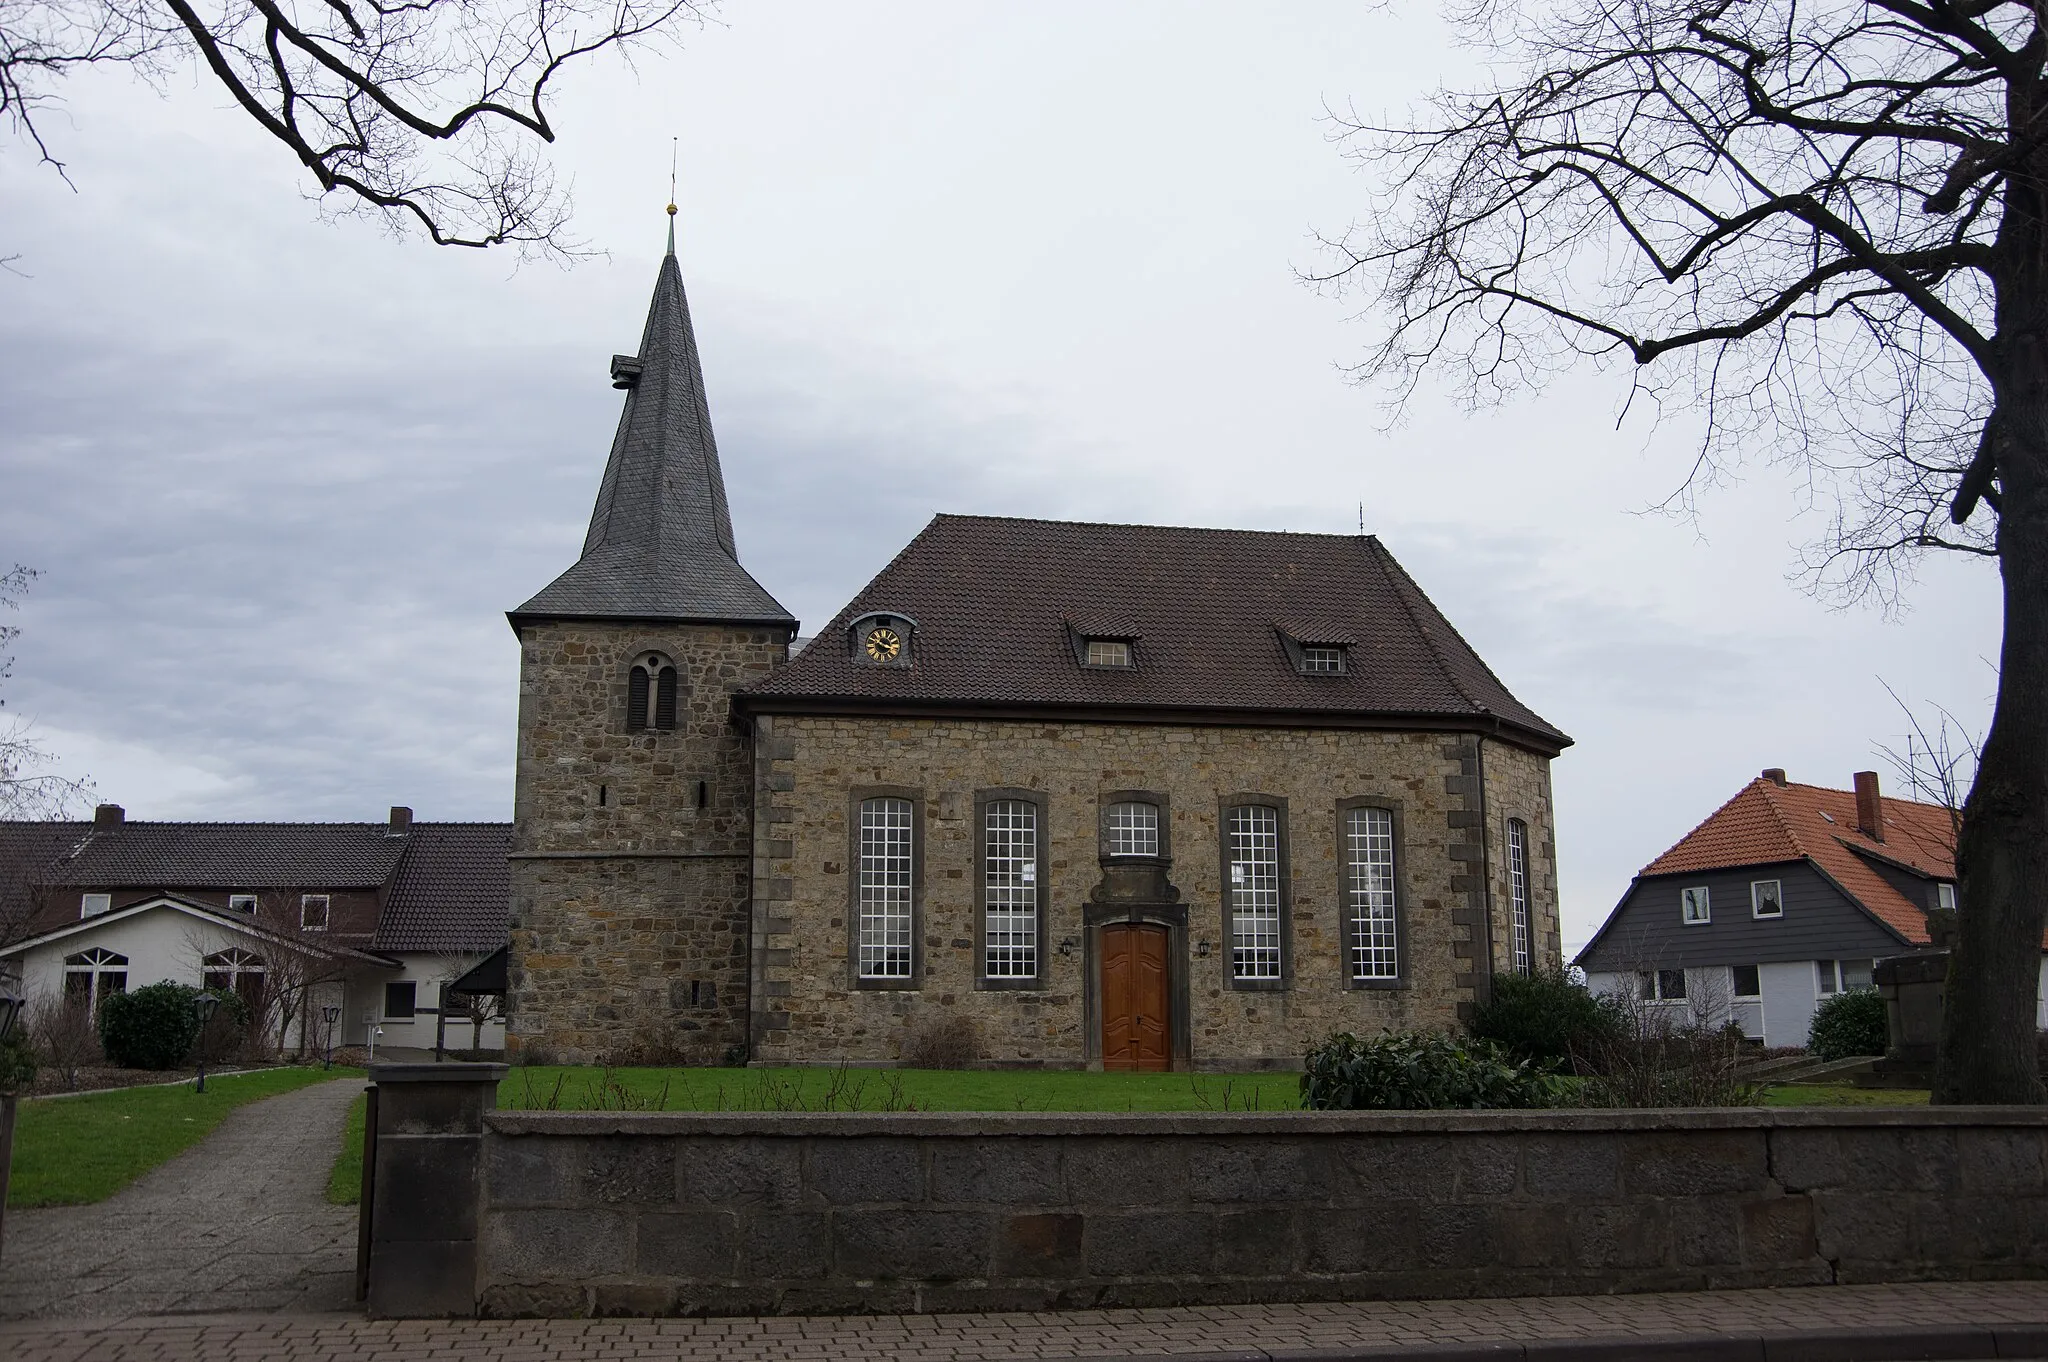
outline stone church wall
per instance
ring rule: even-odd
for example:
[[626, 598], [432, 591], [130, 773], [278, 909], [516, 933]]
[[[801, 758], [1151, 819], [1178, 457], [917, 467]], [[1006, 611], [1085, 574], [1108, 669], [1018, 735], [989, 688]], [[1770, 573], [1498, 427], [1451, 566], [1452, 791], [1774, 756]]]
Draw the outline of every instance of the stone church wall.
[[[1504, 966], [1505, 891], [1494, 894], [1494, 924], [1485, 921], [1489, 824], [1504, 826], [1500, 809], [1481, 810], [1481, 793], [1509, 800], [1531, 826], [1533, 911], [1540, 928], [1539, 965], [1558, 966], [1555, 880], [1547, 758], [1488, 739], [1432, 733], [771, 715], [758, 720], [753, 1050], [756, 1062], [896, 1062], [918, 1032], [952, 1016], [972, 1019], [988, 1062], [1078, 1067], [1088, 1062], [1083, 906], [1103, 877], [1098, 838], [1098, 797], [1107, 790], [1158, 790], [1170, 801], [1171, 879], [1188, 911], [1187, 944], [1211, 946], [1188, 962], [1188, 1063], [1202, 1069], [1289, 1066], [1332, 1029], [1450, 1028], [1484, 986], [1488, 955]], [[847, 960], [851, 791], [875, 785], [921, 792], [923, 980], [916, 989], [853, 989]], [[1047, 985], [1042, 991], [977, 989], [976, 793], [991, 787], [1036, 790], [1048, 798]], [[1287, 801], [1293, 978], [1284, 990], [1253, 992], [1228, 987], [1229, 937], [1222, 914], [1221, 796], [1252, 791]], [[1408, 947], [1406, 988], [1348, 989], [1343, 972], [1338, 800], [1376, 796], [1401, 811], [1400, 870]]]
[[[730, 692], [769, 673], [787, 655], [784, 631], [757, 628], [570, 621], [524, 625], [512, 885], [509, 1049], [566, 1060], [672, 1058], [697, 1063], [732, 1062], [745, 1048], [752, 767], [747, 732], [731, 719]], [[670, 731], [626, 729], [627, 676], [634, 657], [651, 650], [665, 653], [679, 669], [677, 727]]]

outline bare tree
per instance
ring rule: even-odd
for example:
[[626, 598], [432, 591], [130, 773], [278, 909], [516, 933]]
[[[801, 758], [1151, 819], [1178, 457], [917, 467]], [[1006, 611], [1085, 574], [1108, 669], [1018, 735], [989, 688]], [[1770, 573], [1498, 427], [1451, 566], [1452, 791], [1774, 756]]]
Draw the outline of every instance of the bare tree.
[[1936, 1101], [2048, 1101], [2034, 1062], [2033, 1019], [2048, 883], [2048, 165], [2048, 20], [2034, 4], [1988, 0], [1467, 0], [1456, 16], [1500, 76], [1477, 90], [1439, 93], [1427, 114], [1392, 127], [1345, 119], [1350, 150], [1378, 176], [1382, 200], [1341, 240], [1326, 283], [1367, 296], [1378, 335], [1358, 371], [1406, 396], [1425, 371], [1448, 369], [1470, 401], [1525, 390], [1582, 361], [1627, 371], [1630, 399], [1697, 410], [1705, 430], [1675, 505], [1753, 456], [1796, 464], [1836, 514], [1806, 562], [1814, 589], [1896, 602], [1919, 553], [1933, 548], [1997, 560], [2005, 594], [1999, 698], [1959, 829], [1961, 918], [1935, 1086]]
[[484, 1027], [503, 1017], [503, 995], [449, 991], [448, 985], [461, 977], [485, 958], [485, 954], [446, 953], [438, 956], [438, 998], [441, 1018], [455, 1017], [472, 1025], [472, 1042], [468, 1048], [473, 1051], [481, 1050]]
[[[29, 721], [10, 717], [0, 719], [0, 819], [58, 819], [91, 802], [93, 792], [90, 780], [69, 778], [47, 769], [55, 760], [35, 735]], [[0, 608], [16, 610], [38, 572], [19, 563], [0, 575]], [[7, 650], [20, 633], [19, 626], [0, 624], [0, 683], [11, 675], [13, 659]]]
[[298, 1023], [298, 1053], [304, 1055], [318, 1041], [310, 1022], [310, 1004], [315, 993], [326, 986], [344, 981], [348, 964], [327, 947], [328, 912], [324, 907], [310, 925], [304, 900], [309, 891], [293, 887], [275, 887], [257, 892], [254, 925], [278, 943], [263, 952], [264, 974], [259, 1003], [251, 1020], [252, 1029], [282, 1056], [288, 1050], [294, 1025]]
[[437, 244], [481, 247], [509, 243], [551, 254], [575, 249], [564, 233], [568, 203], [537, 151], [557, 136], [547, 101], [559, 73], [578, 60], [611, 50], [625, 57], [682, 20], [700, 19], [704, 0], [242, 0], [208, 5], [199, 0], [0, 0], [0, 115], [43, 161], [64, 173], [43, 121], [62, 77], [79, 67], [123, 63], [158, 85], [188, 73], [214, 84], [252, 122], [296, 159], [334, 210], [380, 216], [397, 229], [421, 229]]

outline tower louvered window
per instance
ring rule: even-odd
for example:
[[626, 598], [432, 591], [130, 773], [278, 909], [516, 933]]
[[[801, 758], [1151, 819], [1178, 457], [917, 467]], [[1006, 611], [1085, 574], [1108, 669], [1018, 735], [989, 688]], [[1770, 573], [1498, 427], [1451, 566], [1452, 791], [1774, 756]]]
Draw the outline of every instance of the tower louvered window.
[[674, 665], [659, 654], [650, 654], [636, 661], [631, 668], [628, 676], [627, 726], [630, 731], [675, 729], [678, 705], [678, 677]]

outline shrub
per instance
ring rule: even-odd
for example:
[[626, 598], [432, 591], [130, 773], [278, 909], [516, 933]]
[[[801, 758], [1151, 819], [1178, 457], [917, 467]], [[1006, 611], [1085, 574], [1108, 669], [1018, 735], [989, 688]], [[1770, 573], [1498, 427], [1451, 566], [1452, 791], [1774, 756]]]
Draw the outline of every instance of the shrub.
[[33, 1085], [38, 1067], [36, 1052], [29, 1036], [24, 1030], [16, 1029], [4, 1041], [0, 1041], [0, 1092], [24, 1092]]
[[1867, 1055], [1883, 1055], [1887, 1046], [1886, 1014], [1882, 996], [1874, 989], [1864, 988], [1837, 993], [1823, 1000], [1816, 1009], [1810, 1027], [1808, 1050], [1817, 1058], [1829, 1061]]
[[46, 995], [35, 1002], [29, 1012], [29, 1032], [40, 1050], [40, 1058], [61, 1076], [66, 1089], [78, 1088], [80, 1069], [101, 1061], [100, 1045], [88, 1006], [83, 999]]
[[1496, 1043], [1516, 1058], [1585, 1070], [1591, 1056], [1602, 1046], [1620, 1036], [1626, 1027], [1620, 1000], [1609, 995], [1595, 994], [1563, 971], [1525, 975], [1511, 973], [1494, 977], [1491, 998], [1476, 1009], [1470, 1030], [1476, 1038]]
[[1427, 1032], [1387, 1032], [1368, 1041], [1340, 1032], [1308, 1052], [1301, 1084], [1304, 1106], [1316, 1110], [1523, 1108], [1551, 1105], [1561, 1097], [1561, 1085], [1537, 1061], [1517, 1060], [1491, 1041], [1467, 1041]]
[[245, 1000], [233, 990], [214, 989], [205, 991], [219, 1002], [215, 1012], [196, 1036], [196, 1051], [208, 1063], [216, 1063], [241, 1057], [247, 1043], [251, 1016]]
[[182, 1065], [200, 1031], [193, 1003], [200, 990], [166, 980], [128, 992], [109, 995], [100, 1005], [98, 1024], [101, 1043], [110, 1062], [121, 1067], [162, 1070]]
[[922, 1025], [905, 1039], [901, 1052], [901, 1062], [906, 1067], [918, 1069], [970, 1069], [982, 1055], [979, 1031], [973, 1019], [965, 1016], [955, 1016]]
[[1757, 1090], [1745, 1075], [1755, 1051], [1738, 1024], [1716, 1026], [1692, 1020], [1679, 1022], [1649, 1005], [1629, 1004], [1622, 1009], [1628, 1025], [1620, 1036], [1602, 1043], [1592, 1054], [1589, 1067], [1594, 1074], [1579, 1093], [1580, 1105], [1592, 1107], [1679, 1108], [1750, 1105]]

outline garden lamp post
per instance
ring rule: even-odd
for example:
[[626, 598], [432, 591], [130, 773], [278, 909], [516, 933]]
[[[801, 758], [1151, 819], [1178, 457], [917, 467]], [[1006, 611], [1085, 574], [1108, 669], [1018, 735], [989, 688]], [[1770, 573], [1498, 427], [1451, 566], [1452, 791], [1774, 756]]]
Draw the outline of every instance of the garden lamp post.
[[205, 1093], [205, 1057], [204, 1030], [219, 1005], [219, 999], [210, 993], [201, 991], [194, 999], [194, 1009], [200, 1027], [198, 1069], [196, 1093]]
[[334, 1034], [339, 1019], [343, 1010], [340, 1006], [326, 1005], [321, 1011], [325, 1034], [325, 1063], [324, 1067], [331, 1070]]
[[[11, 1074], [0, 1092], [0, 1245], [4, 1245], [4, 1215], [9, 1185], [13, 1133], [15, 1124], [17, 1096]], [[0, 994], [0, 1047], [5, 1047], [13, 1034], [24, 1006], [22, 997]]]

